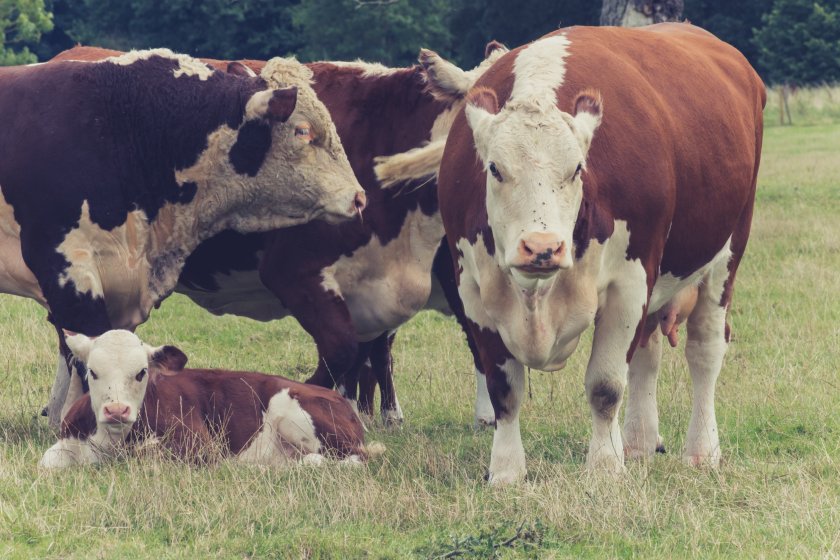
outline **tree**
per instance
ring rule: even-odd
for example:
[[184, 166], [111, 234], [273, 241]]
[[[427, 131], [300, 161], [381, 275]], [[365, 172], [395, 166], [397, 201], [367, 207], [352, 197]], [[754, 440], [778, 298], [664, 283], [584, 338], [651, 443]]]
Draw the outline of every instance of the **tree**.
[[758, 49], [760, 62], [767, 80], [772, 83], [799, 85], [840, 81], [840, 0], [775, 0], [771, 11], [762, 17], [762, 27], [754, 31], [754, 42]]
[[507, 0], [463, 0], [461, 6], [454, 12], [450, 26], [452, 33], [454, 59], [464, 67], [472, 67], [482, 59], [486, 43], [494, 39], [502, 42], [512, 48], [525, 44], [561, 27], [576, 25], [598, 25], [598, 2], [574, 0], [521, 0], [514, 2]]
[[75, 42], [119, 49], [167, 47], [173, 50], [199, 56], [223, 58], [266, 58], [293, 53], [301, 44], [292, 25], [290, 9], [298, 0], [205, 0], [198, 2], [191, 0], [55, 0], [56, 12], [62, 14], [59, 24]]
[[750, 61], [754, 68], [759, 68], [758, 50], [753, 41], [753, 30], [761, 25], [762, 15], [770, 11], [774, 0], [741, 0], [737, 2], [730, 0], [689, 0], [685, 7], [685, 17], [694, 24], [704, 28], [735, 47]]
[[609, 25], [631, 27], [635, 27], [668, 21], [677, 21], [681, 19], [684, 6], [682, 0], [603, 0], [600, 21], [601, 25]]
[[0, 0], [0, 65], [12, 65], [36, 62], [37, 58], [29, 49], [27, 44], [38, 43], [42, 33], [52, 30], [52, 15], [45, 9], [44, 0]]
[[407, 65], [416, 62], [419, 47], [432, 47], [448, 55], [450, 40], [448, 22], [450, 14], [450, 3], [446, 0], [426, 0], [421, 2], [410, 0], [306, 0], [291, 9], [294, 23], [302, 43], [298, 53], [302, 60], [351, 59], [360, 58], [392, 65]]

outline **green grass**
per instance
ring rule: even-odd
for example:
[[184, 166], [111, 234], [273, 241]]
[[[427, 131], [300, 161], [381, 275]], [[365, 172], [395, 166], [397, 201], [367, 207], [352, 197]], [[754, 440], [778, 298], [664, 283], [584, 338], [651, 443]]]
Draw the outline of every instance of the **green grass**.
[[[838, 408], [840, 345], [840, 125], [768, 128], [751, 243], [739, 274], [732, 317], [733, 340], [718, 386], [718, 412], [724, 457], [718, 472], [688, 468], [678, 460], [690, 411], [690, 384], [681, 351], [666, 350], [660, 382], [660, 413], [669, 454], [631, 465], [619, 480], [589, 476], [582, 469], [591, 425], [583, 390], [583, 371], [588, 349], [585, 341], [563, 372], [530, 372], [530, 393], [521, 416], [529, 470], [528, 481], [510, 488], [490, 488], [483, 483], [493, 434], [471, 430], [473, 387], [471, 360], [456, 323], [433, 313], [421, 313], [402, 330], [395, 345], [398, 387], [407, 421], [403, 429], [388, 431], [374, 424], [367, 438], [385, 443], [388, 452], [361, 469], [296, 467], [282, 471], [227, 463], [201, 469], [144, 457], [55, 473], [39, 472], [35, 463], [55, 438], [38, 413], [47, 400], [55, 363], [54, 336], [43, 311], [31, 302], [5, 295], [0, 303], [0, 558], [194, 557], [390, 558], [415, 557], [504, 558], [611, 557], [804, 558], [840, 556], [840, 413]], [[264, 370], [303, 379], [316, 362], [313, 344], [292, 320], [260, 324], [229, 317], [214, 318], [175, 295], [139, 331], [150, 343], [178, 343], [195, 365]]]

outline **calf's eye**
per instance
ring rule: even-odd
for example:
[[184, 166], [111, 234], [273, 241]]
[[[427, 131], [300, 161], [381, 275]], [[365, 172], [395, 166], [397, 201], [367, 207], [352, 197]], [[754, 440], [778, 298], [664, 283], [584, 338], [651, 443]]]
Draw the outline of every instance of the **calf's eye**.
[[146, 374], [147, 372], [147, 368], [144, 368], [138, 372], [135, 377], [136, 381], [140, 382]]
[[295, 128], [295, 133], [294, 131], [295, 136], [308, 141], [311, 142], [312, 138], [311, 137], [311, 131], [309, 127], [300, 126]]
[[88, 369], [88, 371], [91, 376], [94, 380], [98, 379], [98, 375], [91, 369]]

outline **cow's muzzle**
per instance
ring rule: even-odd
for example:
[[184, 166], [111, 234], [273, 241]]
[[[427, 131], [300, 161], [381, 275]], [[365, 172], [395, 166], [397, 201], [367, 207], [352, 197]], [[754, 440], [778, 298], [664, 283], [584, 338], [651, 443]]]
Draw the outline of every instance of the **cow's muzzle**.
[[535, 232], [523, 236], [519, 241], [515, 257], [511, 263], [519, 272], [529, 276], [548, 277], [560, 270], [570, 268], [572, 264], [566, 242], [558, 239], [554, 234], [539, 232]]
[[121, 424], [130, 422], [131, 409], [129, 405], [118, 402], [112, 402], [103, 407], [104, 422], [111, 424]]

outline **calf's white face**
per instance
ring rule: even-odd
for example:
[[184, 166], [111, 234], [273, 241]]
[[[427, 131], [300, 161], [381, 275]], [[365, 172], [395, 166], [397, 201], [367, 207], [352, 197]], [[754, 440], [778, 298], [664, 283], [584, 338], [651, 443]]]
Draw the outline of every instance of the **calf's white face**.
[[597, 92], [583, 92], [576, 99], [574, 116], [561, 111], [554, 105], [528, 100], [510, 100], [500, 112], [495, 92], [485, 88], [477, 88], [469, 94], [466, 115], [478, 153], [487, 171], [486, 208], [496, 247], [496, 259], [502, 270], [510, 272], [517, 283], [525, 289], [534, 288], [539, 280], [550, 278], [558, 271], [572, 267], [574, 258], [573, 233], [582, 200], [582, 174], [586, 164], [586, 156], [594, 133], [601, 120], [601, 98]]
[[136, 420], [145, 395], [149, 377], [148, 373], [150, 358], [160, 350], [145, 344], [132, 332], [124, 330], [111, 330], [98, 337], [90, 338], [81, 334], [73, 334], [65, 331], [67, 345], [77, 359], [87, 365], [91, 404], [98, 424], [117, 429], [128, 429]]

